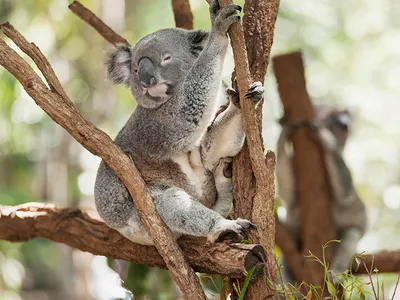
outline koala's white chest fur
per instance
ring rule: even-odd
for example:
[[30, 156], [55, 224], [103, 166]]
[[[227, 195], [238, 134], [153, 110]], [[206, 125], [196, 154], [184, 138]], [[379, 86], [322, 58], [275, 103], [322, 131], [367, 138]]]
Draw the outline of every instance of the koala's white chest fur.
[[198, 199], [202, 199], [204, 197], [204, 193], [203, 188], [204, 188], [204, 184], [207, 180], [206, 171], [204, 167], [201, 162], [200, 153], [199, 148], [197, 147], [193, 151], [172, 157], [172, 160], [180, 166], [181, 170], [186, 176], [189, 185], [191, 185], [197, 195]]

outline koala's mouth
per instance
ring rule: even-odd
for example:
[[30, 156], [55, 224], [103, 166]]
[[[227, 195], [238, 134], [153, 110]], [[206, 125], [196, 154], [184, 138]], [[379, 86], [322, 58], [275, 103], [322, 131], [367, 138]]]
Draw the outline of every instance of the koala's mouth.
[[142, 85], [143, 94], [147, 94], [154, 98], [164, 98], [168, 96], [169, 84], [165, 83], [162, 83], [147, 87], [146, 87]]

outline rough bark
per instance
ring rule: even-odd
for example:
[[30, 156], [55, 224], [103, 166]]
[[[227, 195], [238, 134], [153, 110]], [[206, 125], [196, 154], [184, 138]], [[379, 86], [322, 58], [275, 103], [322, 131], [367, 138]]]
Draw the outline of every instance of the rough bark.
[[[329, 241], [335, 239], [335, 230], [330, 209], [330, 202], [331, 196], [323, 159], [323, 153], [318, 143], [311, 138], [306, 128], [300, 128], [293, 133], [292, 138], [294, 153], [294, 160], [297, 194], [301, 207], [301, 222], [302, 252], [305, 257], [310, 252], [320, 258], [322, 257], [322, 245]], [[288, 123], [306, 120], [313, 120], [314, 112], [306, 88], [302, 57], [300, 51], [290, 54], [274, 57], [273, 61], [275, 74], [278, 85], [278, 89], [284, 108], [285, 116]], [[310, 260], [304, 267], [302, 278], [295, 279], [316, 285], [323, 286], [324, 270], [319, 263]], [[330, 261], [333, 247], [327, 247], [326, 256], [328, 262]]]
[[0, 64], [12, 74], [19, 81], [30, 96], [52, 119], [66, 130], [80, 143], [93, 154], [101, 157], [110, 167], [122, 181], [133, 198], [141, 220], [146, 230], [152, 238], [156, 247], [163, 258], [174, 279], [188, 300], [194, 295], [205, 300], [205, 295], [198, 278], [185, 259], [181, 250], [169, 230], [156, 212], [155, 207], [144, 182], [139, 172], [132, 161], [117, 147], [109, 136], [84, 118], [65, 93], [53, 71], [49, 72], [50, 65], [45, 57], [33, 43], [29, 44], [22, 35], [17, 32], [10, 24], [2, 24], [1, 29], [11, 39], [29, 56], [33, 59], [51, 87], [61, 87], [60, 91], [55, 88], [48, 89], [41, 79], [25, 61], [0, 38]]
[[120, 43], [128, 45], [130, 44], [127, 40], [116, 33], [100, 19], [94, 14], [80, 3], [81, 2], [75, 1], [69, 5], [69, 9], [83, 20], [89, 24], [102, 36], [109, 42], [114, 45]]
[[172, 0], [172, 7], [173, 9], [176, 26], [176, 27], [183, 28], [189, 30], [193, 29], [193, 15], [191, 11], [190, 4], [188, 0]]
[[[267, 252], [266, 274], [256, 279], [249, 285], [246, 295], [246, 299], [261, 299], [271, 294], [266, 283], [267, 275], [273, 282], [275, 275], [275, 265], [274, 242], [275, 225], [273, 212], [274, 202], [274, 174], [275, 156], [271, 151], [265, 159], [261, 130], [261, 103], [258, 112], [253, 102], [243, 96], [255, 80], [263, 82], [268, 64], [268, 60], [273, 39], [273, 32], [279, 5], [279, 0], [268, 0], [266, 1], [246, 1], [244, 22], [245, 34], [240, 23], [234, 23], [228, 31], [231, 41], [235, 63], [235, 71], [242, 110], [242, 115], [246, 137], [246, 145], [239, 155], [234, 160], [233, 168], [234, 202], [234, 217], [239, 217], [251, 220], [257, 224], [259, 230], [249, 233], [250, 241], [259, 242]], [[232, 1], [226, 0], [220, 0], [221, 8]], [[248, 61], [246, 47], [250, 52]]]
[[[57, 242], [66, 244], [70, 246], [93, 254], [132, 261], [153, 267], [166, 268], [165, 264], [155, 247], [135, 244], [125, 238], [118, 232], [110, 228], [100, 220], [92, 218], [87, 214], [78, 209], [57, 207], [53, 204], [33, 203], [27, 203], [19, 206], [0, 206], [0, 239], [15, 242], [26, 241], [36, 237], [45, 238]], [[263, 270], [259, 265], [261, 261], [262, 247], [258, 245], [241, 244], [207, 243], [205, 239], [185, 237], [179, 239], [179, 243], [192, 267], [198, 272], [221, 274], [236, 278], [244, 277], [252, 267], [256, 265], [256, 274], [260, 274]]]

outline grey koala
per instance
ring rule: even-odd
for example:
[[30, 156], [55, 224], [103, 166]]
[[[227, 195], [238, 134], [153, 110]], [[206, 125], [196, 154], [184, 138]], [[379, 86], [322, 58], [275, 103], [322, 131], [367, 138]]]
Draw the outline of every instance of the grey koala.
[[[221, 79], [222, 67], [228, 44], [227, 31], [230, 25], [240, 20], [237, 10], [242, 8], [231, 3], [220, 10], [217, 0], [210, 4], [210, 14], [212, 26], [211, 32], [200, 30], [187, 30], [175, 28], [159, 30], [144, 37], [132, 48], [122, 45], [111, 53], [107, 62], [109, 76], [113, 82], [128, 85], [138, 104], [136, 109], [115, 139], [117, 145], [132, 157], [148, 186], [158, 212], [176, 238], [182, 235], [188, 235], [204, 237], [213, 242], [227, 233], [239, 234], [253, 226], [251, 222], [243, 219], [231, 220], [225, 219], [232, 205], [232, 184], [229, 170], [231, 158], [241, 150], [244, 140], [240, 109], [237, 96], [229, 96], [222, 88]], [[106, 223], [134, 242], [144, 244], [152, 244], [152, 240], [146, 232], [140, 220], [132, 199], [121, 181], [103, 161], [99, 168], [95, 185], [95, 201], [98, 212]], [[249, 90], [246, 96], [256, 102], [261, 100], [264, 89], [257, 81]], [[218, 107], [221, 98], [230, 103], [224, 111], [217, 115]]]
[[[355, 190], [350, 172], [343, 158], [343, 151], [349, 132], [349, 128], [352, 121], [352, 113], [348, 110], [341, 110], [329, 105], [315, 106], [316, 117], [314, 122], [305, 125], [310, 126], [313, 137], [319, 141], [324, 151], [324, 159], [327, 170], [329, 183], [332, 189], [333, 194], [332, 213], [341, 243], [336, 245], [333, 261], [330, 266], [333, 280], [337, 283], [343, 280], [342, 274], [350, 267], [351, 260], [356, 253], [356, 245], [364, 234], [366, 227], [366, 212], [365, 205], [360, 199]], [[287, 151], [286, 146], [289, 137], [297, 124], [287, 124], [283, 122], [281, 135], [278, 141], [278, 152], [276, 172], [280, 195], [284, 202], [287, 210], [287, 216], [284, 225], [294, 236], [297, 242], [301, 243], [300, 230], [300, 207], [295, 194], [295, 183], [292, 154]], [[292, 281], [290, 271], [284, 270], [283, 274], [286, 281]]]

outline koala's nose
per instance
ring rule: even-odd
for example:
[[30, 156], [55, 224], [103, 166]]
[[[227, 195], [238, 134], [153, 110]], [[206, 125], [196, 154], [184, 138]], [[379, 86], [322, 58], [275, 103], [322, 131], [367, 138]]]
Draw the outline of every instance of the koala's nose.
[[149, 58], [145, 57], [145, 58], [140, 59], [138, 67], [138, 74], [140, 82], [141, 83], [143, 87], [147, 87], [156, 85], [157, 83], [156, 76], [155, 67], [153, 63]]

